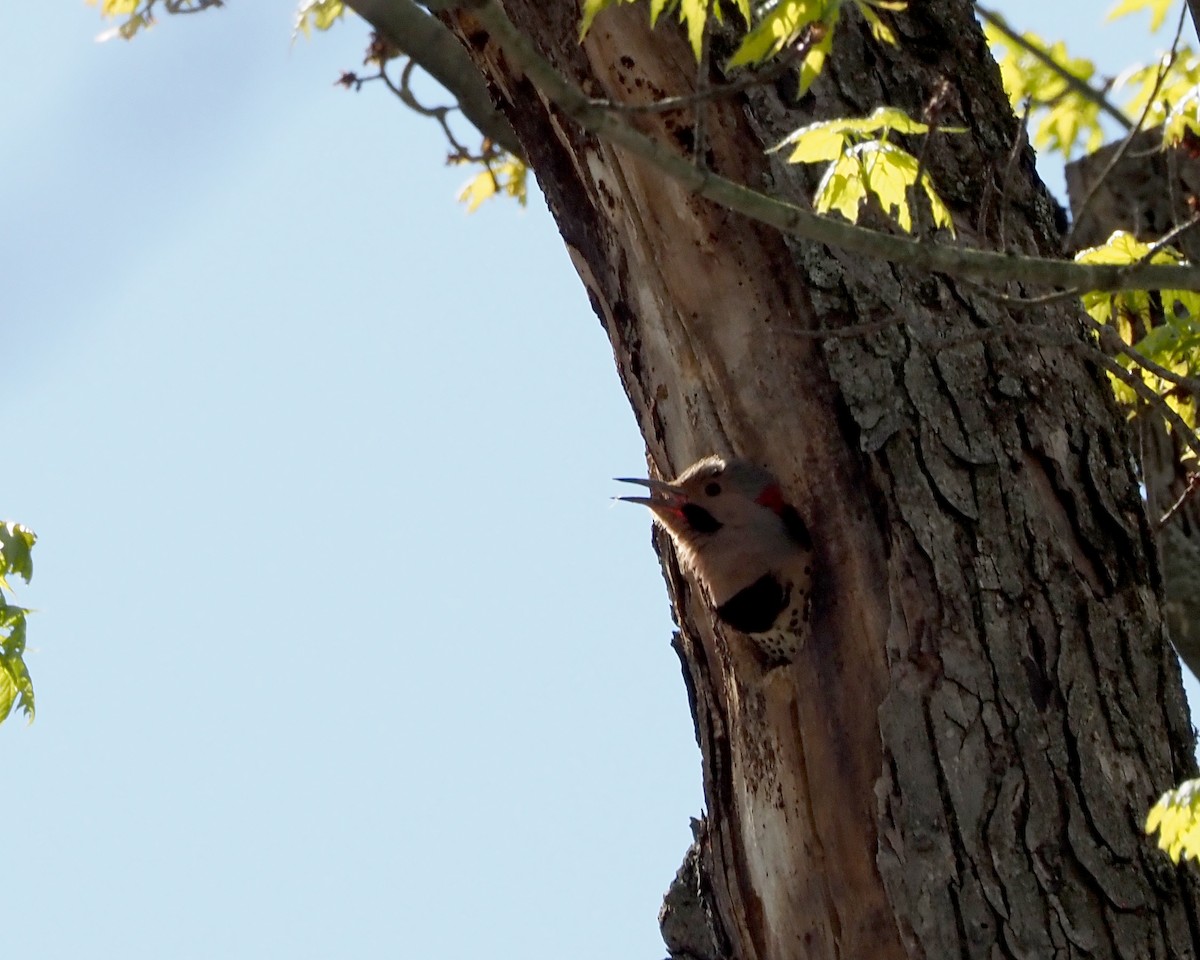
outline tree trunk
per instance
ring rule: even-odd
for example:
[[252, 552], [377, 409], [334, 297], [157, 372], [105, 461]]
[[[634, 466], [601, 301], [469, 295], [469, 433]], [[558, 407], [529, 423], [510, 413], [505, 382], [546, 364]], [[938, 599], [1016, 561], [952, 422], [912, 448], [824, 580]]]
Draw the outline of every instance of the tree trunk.
[[[1192, 743], [1175, 659], [1164, 641], [1159, 577], [1124, 425], [1102, 376], [1073, 352], [1012, 333], [1011, 324], [1079, 331], [1073, 302], [1016, 310], [975, 287], [795, 241], [688, 194], [643, 162], [585, 134], [548, 104], [465, 13], [450, 19], [516, 129], [606, 333], [656, 473], [670, 477], [706, 453], [738, 454], [773, 470], [814, 533], [820, 565], [812, 638], [793, 665], [766, 670], [739, 639], [724, 637], [663, 539], [657, 541], [680, 626], [678, 642], [703, 755], [707, 821], [699, 864], [726, 950], [741, 960], [924, 957], [1194, 956], [1199, 921], [1191, 873], [1176, 870], [1140, 834], [1145, 811], [1159, 792], [1193, 772]], [[917, 115], [944, 81], [970, 134], [934, 136], [924, 161], [969, 243], [1050, 254], [1058, 248], [1053, 209], [1026, 150], [1010, 157], [1017, 127], [968, 2], [927, 0], [894, 17], [901, 46], [881, 47], [850, 11], [838, 26], [832, 61], [810, 95], [793, 103], [794, 79], [708, 106], [704, 162], [725, 176], [805, 204], [813, 175], [763, 150], [812, 119], [863, 115], [884, 102]], [[607, 9], [580, 45], [576, 4], [505, 0], [506, 11], [559, 69], [591, 95], [636, 103], [692, 90], [697, 68], [680, 30], [670, 23], [650, 32], [645, 4]], [[693, 112], [631, 116], [633, 123], [684, 154], [694, 147]], [[893, 318], [896, 324], [874, 334], [817, 338], [804, 333]]]

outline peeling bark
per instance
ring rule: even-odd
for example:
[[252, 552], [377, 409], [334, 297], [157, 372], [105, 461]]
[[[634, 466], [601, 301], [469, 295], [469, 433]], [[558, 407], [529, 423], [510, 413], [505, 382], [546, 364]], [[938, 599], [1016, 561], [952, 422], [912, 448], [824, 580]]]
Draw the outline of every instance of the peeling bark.
[[[522, 142], [606, 333], [655, 471], [668, 477], [709, 452], [746, 456], [773, 471], [815, 535], [820, 566], [812, 640], [790, 666], [767, 670], [735, 639], [723, 637], [664, 541], [657, 543], [681, 629], [679, 645], [704, 762], [708, 855], [703, 861], [723, 936], [739, 960], [935, 957], [1193, 956], [1197, 930], [1195, 887], [1141, 837], [1142, 815], [1156, 794], [1194, 770], [1177, 665], [1163, 641], [1159, 578], [1122, 419], [1101, 376], [1071, 351], [993, 334], [1003, 324], [1043, 323], [1078, 334], [1074, 306], [1062, 303], [1013, 315], [972, 287], [789, 239], [689, 195], [639, 160], [581, 133], [549, 106], [464, 13], [449, 20], [491, 85]], [[965, 236], [981, 245], [1046, 254], [1057, 247], [1053, 208], [1025, 151], [1009, 162], [1016, 125], [967, 2], [928, 0], [895, 19], [901, 47], [880, 48], [851, 14], [839, 26], [831, 65], [808, 97], [792, 104], [793, 81], [709, 105], [705, 161], [721, 174], [804, 203], [813, 175], [763, 151], [803, 122], [897, 105], [915, 115], [942, 80], [951, 83], [970, 135], [935, 137], [925, 161]], [[650, 33], [642, 6], [606, 10], [580, 45], [575, 5], [506, 0], [507, 13], [563, 72], [591, 95], [633, 102], [689, 92], [697, 70], [684, 40], [673, 26]], [[686, 154], [693, 140], [691, 113], [637, 116], [638, 127]], [[800, 333], [893, 317], [903, 322], [872, 336], [814, 339]]]

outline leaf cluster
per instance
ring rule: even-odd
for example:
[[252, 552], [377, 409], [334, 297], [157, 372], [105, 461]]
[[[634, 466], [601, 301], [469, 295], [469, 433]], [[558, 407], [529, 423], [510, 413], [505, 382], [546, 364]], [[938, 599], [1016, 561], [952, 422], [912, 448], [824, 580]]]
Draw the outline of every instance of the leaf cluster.
[[[792, 148], [787, 160], [793, 163], [829, 163], [814, 196], [814, 210], [825, 215], [835, 211], [849, 221], [857, 223], [865, 206], [873, 201], [906, 232], [913, 232], [911, 193], [916, 188], [926, 195], [935, 225], [954, 232], [950, 213], [918, 159], [890, 138], [893, 134], [910, 135], [929, 133], [932, 129], [895, 108], [881, 107], [867, 118], [839, 118], [806, 125], [793, 132], [773, 149]], [[804, 94], [824, 66], [843, 7], [843, 0], [779, 0], [755, 12], [746, 0], [737, 0], [737, 9], [749, 27], [725, 67], [727, 72], [736, 68], [761, 66], [791, 48], [799, 51], [799, 93]], [[708, 12], [721, 16], [720, 0], [673, 4], [665, 0], [649, 0], [652, 27], [664, 11], [677, 7], [698, 61], [702, 55], [702, 34]], [[861, 11], [878, 43], [896, 44], [896, 33], [881, 19], [880, 10], [898, 12], [907, 8], [902, 0], [849, 0]], [[637, 0], [585, 0], [580, 36], [585, 37], [597, 14], [609, 6]], [[946, 132], [965, 132], [961, 127]]]
[[[928, 199], [935, 224], [954, 233], [950, 212], [935, 190], [928, 174], [914, 155], [888, 140], [891, 134], [925, 134], [931, 132], [929, 125], [915, 120], [897, 108], [879, 107], [868, 118], [821, 121], [799, 128], [773, 149], [792, 148], [787, 160], [792, 163], [829, 163], [815, 193], [814, 207], [818, 213], [838, 212], [849, 221], [856, 222], [864, 205], [872, 199], [907, 232], [912, 232], [911, 190], [915, 187], [923, 191]], [[946, 133], [964, 133], [966, 128], [940, 128]]]
[[1177, 864], [1183, 858], [1200, 859], [1200, 780], [1195, 779], [1182, 782], [1178, 787], [1163, 794], [1149, 812], [1145, 826], [1146, 834], [1158, 832], [1157, 845]]
[[[760, 65], [779, 55], [795, 43], [807, 32], [815, 28], [819, 39], [808, 48], [800, 68], [798, 94], [803, 95], [821, 72], [832, 47], [833, 35], [841, 14], [844, 0], [781, 0], [766, 11], [743, 39], [726, 66], [730, 69], [735, 67]], [[896, 34], [880, 17], [879, 10], [901, 11], [907, 8], [906, 0], [851, 0], [866, 20], [876, 40], [891, 45], [896, 45]]]
[[[1177, 378], [1193, 378], [1200, 370], [1200, 293], [1180, 290], [1135, 291], [1114, 293], [1086, 292], [1082, 298], [1084, 307], [1096, 322], [1111, 328], [1139, 355]], [[1184, 262], [1182, 255], [1170, 247], [1155, 247], [1139, 241], [1129, 233], [1117, 231], [1101, 246], [1081, 251], [1075, 258], [1082, 263], [1135, 264], [1143, 262], [1175, 264]], [[1127, 355], [1121, 355], [1117, 361], [1147, 385], [1194, 430], [1196, 426], [1196, 396]], [[1117, 399], [1133, 413], [1139, 406], [1139, 395], [1129, 384], [1115, 376], [1110, 376]]]
[[10, 602], [8, 594], [12, 593], [8, 578], [15, 575], [28, 583], [32, 576], [32, 550], [36, 537], [32, 531], [21, 525], [10, 521], [0, 523], [0, 723], [15, 709], [21, 709], [31, 722], [34, 715], [34, 694], [29, 674], [24, 661], [26, 641], [26, 618], [29, 611]]
[[[771, 3], [752, 5], [749, 0], [649, 0], [650, 25], [656, 26], [662, 13], [675, 12], [686, 30], [689, 43], [698, 62], [702, 57], [704, 34], [710, 14], [723, 23], [723, 5], [734, 7], [748, 29], [725, 67], [727, 71], [735, 68], [761, 65], [783, 53], [809, 31], [817, 32], [817, 41], [807, 45], [800, 67], [799, 93], [803, 94], [819, 74], [832, 47], [833, 34], [845, 2], [850, 2], [862, 13], [877, 40], [890, 44], [896, 43], [894, 31], [880, 18], [879, 10], [898, 11], [906, 8], [907, 0], [777, 0]], [[598, 14], [607, 8], [620, 4], [635, 3], [639, 0], [585, 0], [580, 29], [581, 40], [586, 36]]]
[[1096, 100], [1068, 81], [1071, 76], [1086, 88], [1097, 73], [1095, 64], [1089, 59], [1070, 57], [1062, 40], [1049, 44], [1032, 31], [1019, 34], [1022, 44], [990, 22], [984, 25], [986, 38], [996, 51], [1004, 87], [1015, 109], [1022, 110], [1027, 103], [1035, 120], [1032, 141], [1036, 148], [1058, 151], [1069, 159], [1081, 142], [1086, 153], [1093, 151], [1101, 145], [1104, 135], [1100, 120], [1101, 109]]
[[[1016, 110], [1029, 108], [1034, 122], [1032, 142], [1038, 149], [1056, 151], [1069, 160], [1080, 145], [1089, 153], [1103, 142], [1102, 114], [1108, 112], [1129, 129], [1164, 124], [1164, 143], [1176, 145], [1188, 137], [1200, 136], [1200, 58], [1188, 45], [1176, 43], [1172, 50], [1150, 63], [1133, 65], [1111, 80], [1099, 78], [1093, 61], [1071, 56], [1062, 41], [1049, 44], [1033, 32], [1016, 33], [997, 14], [985, 11], [985, 32], [1000, 64], [1004, 86]], [[1145, 11], [1151, 14], [1151, 33], [1160, 29], [1171, 6], [1171, 0], [1123, 0], [1110, 11], [1110, 20]], [[1123, 101], [1119, 105], [1108, 98], [1110, 93]]]

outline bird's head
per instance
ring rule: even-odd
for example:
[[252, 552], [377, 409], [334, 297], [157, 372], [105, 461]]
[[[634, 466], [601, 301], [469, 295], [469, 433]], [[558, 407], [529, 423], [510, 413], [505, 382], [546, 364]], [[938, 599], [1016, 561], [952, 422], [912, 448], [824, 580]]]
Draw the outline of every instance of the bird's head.
[[769, 472], [749, 462], [710, 456], [692, 465], [673, 481], [618, 478], [618, 482], [634, 483], [649, 489], [650, 496], [621, 497], [616, 499], [646, 505], [671, 536], [684, 563], [702, 575], [738, 578], [737, 570], [754, 568], [773, 555], [807, 545], [808, 535], [795, 511], [785, 503], [779, 484]]

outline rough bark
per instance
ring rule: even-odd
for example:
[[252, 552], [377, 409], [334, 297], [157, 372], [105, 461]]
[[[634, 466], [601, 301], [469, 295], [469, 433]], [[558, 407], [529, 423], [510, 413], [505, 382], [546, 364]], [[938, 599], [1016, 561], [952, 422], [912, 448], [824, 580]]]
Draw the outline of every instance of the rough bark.
[[[996, 331], [1037, 322], [1077, 331], [1074, 307], [1063, 303], [1014, 314], [975, 288], [793, 241], [690, 196], [645, 164], [578, 131], [546, 103], [466, 14], [452, 21], [517, 131], [611, 346], [655, 471], [670, 476], [706, 453], [738, 454], [777, 474], [818, 541], [821, 571], [812, 639], [793, 665], [766, 671], [746, 648], [717, 632], [697, 590], [680, 572], [665, 541], [658, 543], [681, 630], [679, 646], [703, 757], [708, 820], [700, 858], [722, 931], [738, 960], [920, 957], [1193, 956], [1198, 928], [1194, 885], [1146, 843], [1139, 826], [1151, 799], [1194, 769], [1177, 665], [1163, 639], [1159, 578], [1123, 423], [1102, 378], [1073, 352]], [[792, 104], [793, 81], [709, 106], [704, 161], [723, 174], [804, 203], [812, 176], [763, 149], [811, 119], [864, 114], [883, 102], [917, 113], [945, 80], [971, 133], [934, 139], [925, 160], [965, 235], [981, 245], [1050, 253], [1057, 245], [1052, 208], [1025, 152], [1010, 156], [1016, 125], [967, 2], [928, 0], [895, 19], [901, 47], [880, 48], [851, 14], [843, 18], [830, 67], [809, 97]], [[575, 4], [506, 0], [506, 11], [560, 69], [591, 94], [631, 102], [690, 92], [696, 64], [676, 27], [648, 30], [644, 6], [606, 10], [581, 46]], [[694, 143], [691, 113], [639, 116], [639, 127], [685, 153]], [[801, 333], [893, 317], [904, 322], [871, 336], [814, 339]]]

